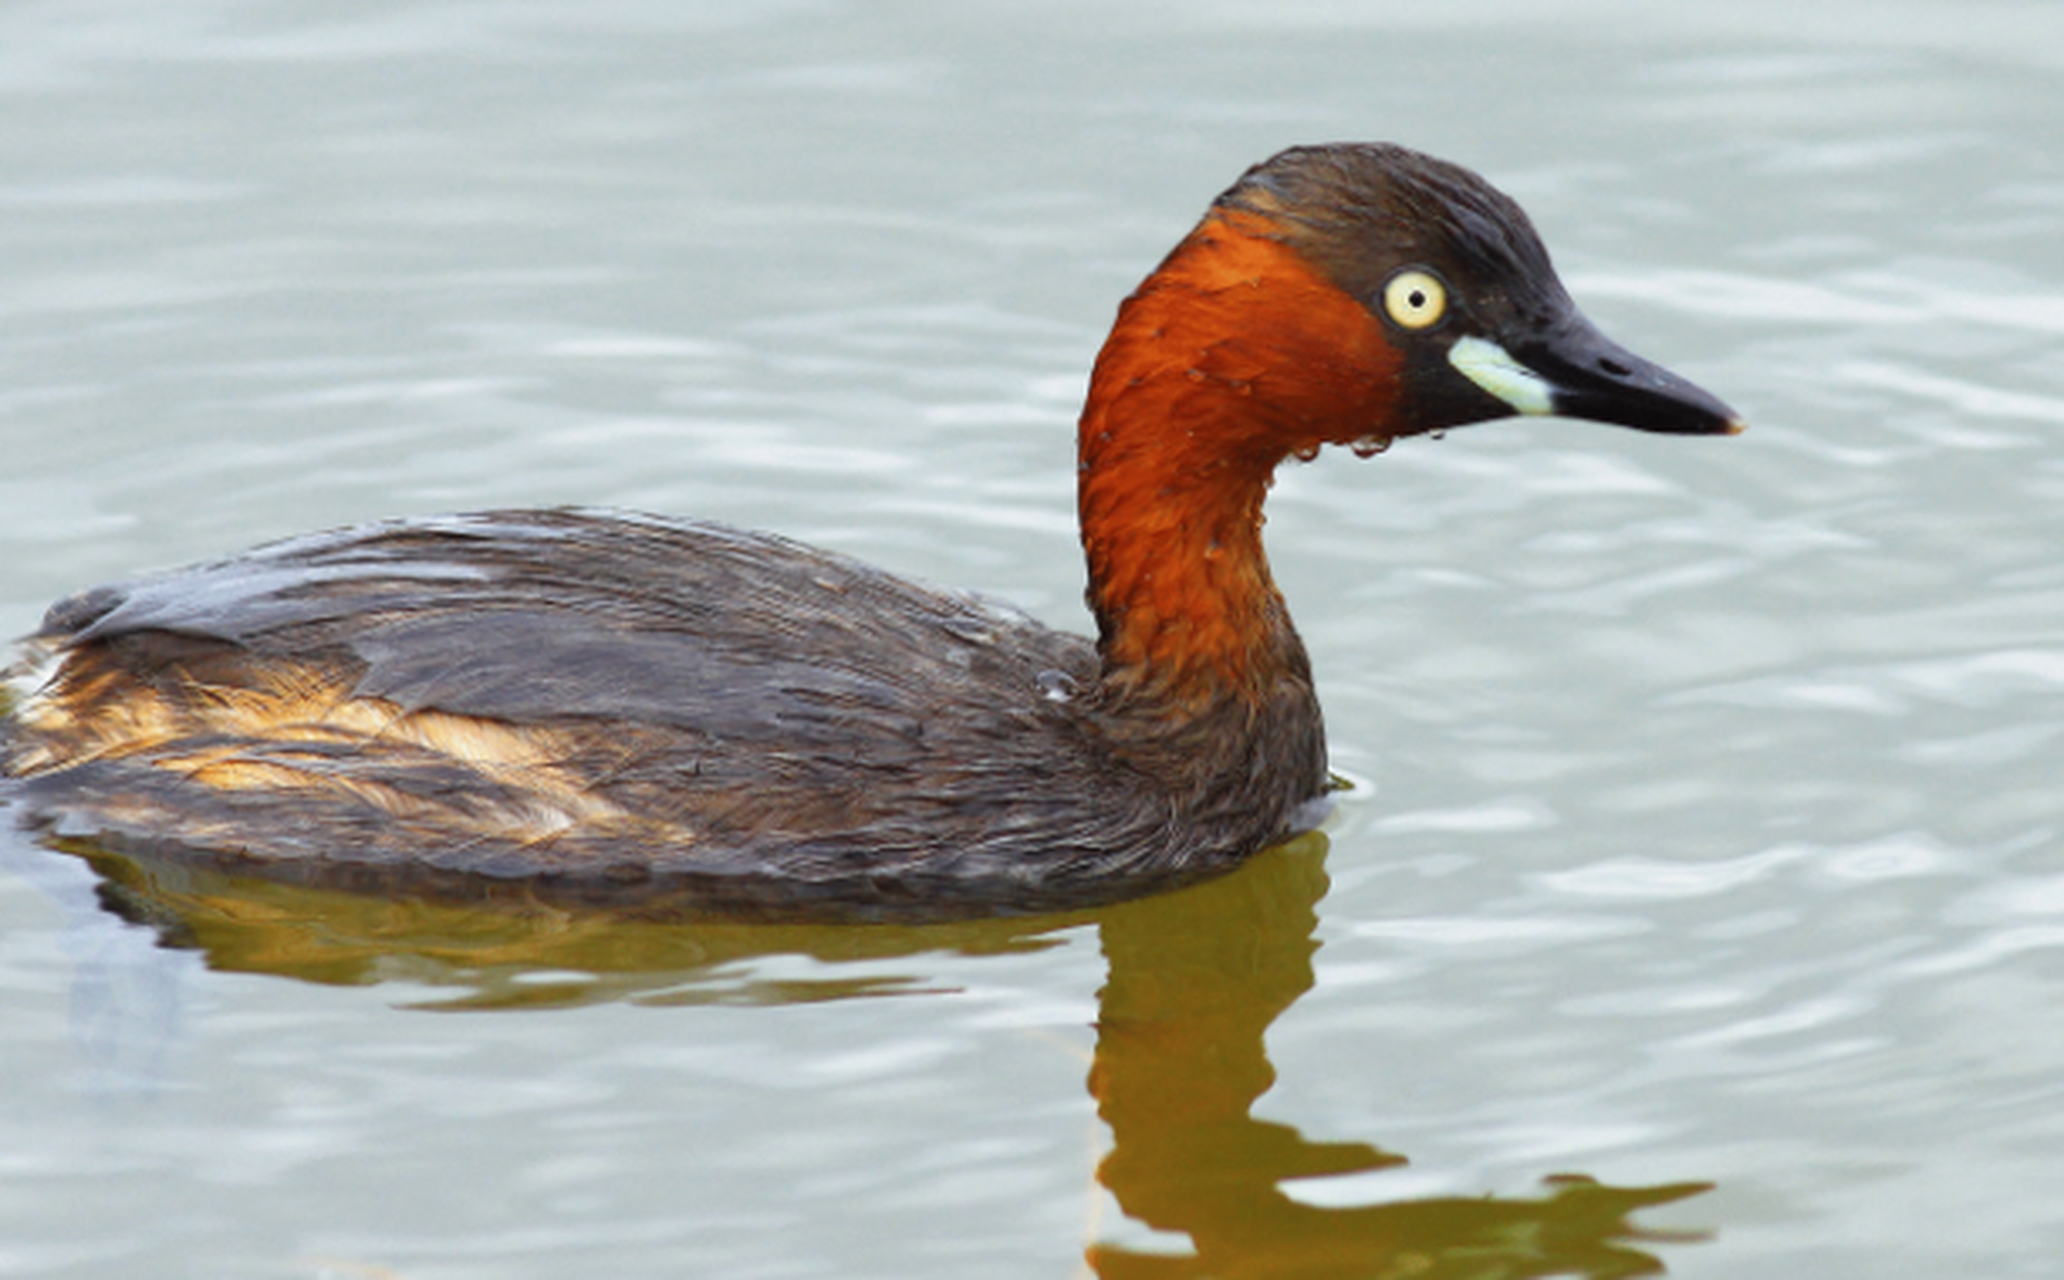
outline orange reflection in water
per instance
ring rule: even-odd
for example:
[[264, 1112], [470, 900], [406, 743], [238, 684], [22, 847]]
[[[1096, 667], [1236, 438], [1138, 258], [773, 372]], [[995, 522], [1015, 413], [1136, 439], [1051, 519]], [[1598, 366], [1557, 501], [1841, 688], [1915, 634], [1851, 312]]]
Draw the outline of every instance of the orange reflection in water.
[[[778, 1003], [920, 993], [930, 989], [921, 964], [894, 971], [924, 953], [1003, 954], [1059, 945], [1066, 930], [1096, 925], [1108, 964], [1088, 1085], [1114, 1141], [1097, 1174], [1129, 1217], [1158, 1231], [1188, 1237], [1188, 1252], [1147, 1252], [1092, 1242], [1085, 1257], [1103, 1280], [1388, 1277], [1506, 1280], [1542, 1276], [1628, 1277], [1662, 1272], [1651, 1245], [1700, 1237], [1642, 1232], [1628, 1220], [1636, 1210], [1695, 1196], [1707, 1183], [1614, 1188], [1575, 1173], [1549, 1177], [1540, 1197], [1436, 1197], [1334, 1207], [1306, 1205], [1283, 1191], [1284, 1182], [1381, 1171], [1406, 1159], [1361, 1141], [1318, 1141], [1249, 1113], [1275, 1079], [1263, 1042], [1268, 1025], [1311, 986], [1316, 905], [1326, 890], [1324, 836], [1314, 835], [1257, 858], [1236, 874], [1160, 897], [1062, 916], [907, 926], [735, 923], [681, 915], [658, 903], [615, 909], [559, 906], [518, 893], [460, 905], [311, 889], [68, 845], [95, 865], [109, 909], [159, 929], [169, 944], [202, 950], [210, 967], [331, 983], [412, 982], [453, 991], [424, 1008], [521, 1009], [624, 1000], [647, 1004]], [[828, 965], [830, 977], [774, 981], [755, 974], [755, 959], [806, 956]]]
[[1281, 1183], [1399, 1167], [1406, 1159], [1366, 1143], [1309, 1141], [1294, 1128], [1253, 1118], [1250, 1108], [1275, 1080], [1263, 1043], [1267, 1026], [1311, 986], [1316, 904], [1325, 891], [1323, 837], [1311, 837], [1259, 859], [1239, 874], [1174, 895], [1108, 909], [1100, 923], [1110, 977], [1101, 994], [1097, 1047], [1089, 1084], [1115, 1140], [1098, 1173], [1128, 1216], [1160, 1231], [1187, 1234], [1194, 1252], [1174, 1256], [1092, 1245], [1088, 1260], [1104, 1280], [1223, 1278], [1453, 1277], [1485, 1280], [1556, 1275], [1619, 1277], [1660, 1273], [1661, 1262], [1633, 1244], [1646, 1238], [1627, 1221], [1634, 1210], [1686, 1198], [1709, 1188], [1700, 1182], [1633, 1189], [1607, 1187], [1577, 1174], [1554, 1177], [1541, 1198], [1423, 1198], [1362, 1206], [1317, 1207], [1286, 1195]]

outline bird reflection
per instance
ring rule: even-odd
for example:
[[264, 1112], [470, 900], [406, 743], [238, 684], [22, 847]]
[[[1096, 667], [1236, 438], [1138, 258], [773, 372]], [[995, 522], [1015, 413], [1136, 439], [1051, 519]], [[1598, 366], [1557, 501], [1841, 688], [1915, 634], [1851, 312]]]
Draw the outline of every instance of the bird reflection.
[[1292, 1127], [1255, 1119], [1249, 1109], [1275, 1080], [1263, 1043], [1268, 1025], [1312, 985], [1316, 904], [1326, 891], [1323, 836], [1313, 836], [1257, 860], [1243, 872], [1175, 895], [1133, 903], [1103, 912], [1100, 934], [1110, 973], [1101, 998], [1091, 1090], [1115, 1141], [1098, 1174], [1128, 1216], [1154, 1229], [1188, 1235], [1194, 1252], [1178, 1256], [1093, 1244], [1088, 1261], [1103, 1280], [1386, 1277], [1638, 1276], [1663, 1271], [1660, 1260], [1632, 1244], [1644, 1238], [1627, 1215], [1709, 1189], [1705, 1183], [1617, 1189], [1577, 1175], [1553, 1178], [1543, 1198], [1421, 1198], [1366, 1206], [1316, 1207], [1285, 1194], [1283, 1182], [1374, 1171], [1405, 1164], [1405, 1158], [1363, 1142], [1312, 1142]]
[[[649, 1004], [788, 1003], [926, 992], [932, 985], [917, 957], [944, 951], [989, 956], [1062, 945], [1070, 931], [1096, 926], [1108, 964], [1088, 1085], [1113, 1141], [1097, 1175], [1129, 1219], [1186, 1241], [1187, 1249], [1146, 1251], [1104, 1241], [1089, 1244], [1086, 1262], [1101, 1280], [1232, 1278], [1639, 1276], [1664, 1270], [1652, 1246], [1698, 1238], [1641, 1231], [1629, 1215], [1707, 1190], [1699, 1182], [1618, 1189], [1575, 1174], [1549, 1178], [1540, 1196], [1408, 1199], [1325, 1207], [1299, 1201], [1284, 1186], [1395, 1167], [1406, 1158], [1361, 1141], [1313, 1141], [1293, 1127], [1254, 1118], [1250, 1109], [1275, 1080], [1263, 1038], [1271, 1022], [1312, 986], [1316, 905], [1326, 890], [1324, 836], [1315, 834], [1256, 858], [1237, 873], [1175, 893], [1072, 915], [899, 926], [723, 922], [661, 902], [609, 909], [548, 903], [526, 893], [459, 903], [387, 898], [300, 887], [73, 845], [99, 872], [102, 905], [157, 930], [168, 945], [198, 949], [212, 968], [350, 984], [403, 980], [440, 993], [424, 1003], [437, 1008], [529, 1008], [621, 1001]], [[808, 978], [770, 979], [755, 961], [785, 956], [819, 960]]]

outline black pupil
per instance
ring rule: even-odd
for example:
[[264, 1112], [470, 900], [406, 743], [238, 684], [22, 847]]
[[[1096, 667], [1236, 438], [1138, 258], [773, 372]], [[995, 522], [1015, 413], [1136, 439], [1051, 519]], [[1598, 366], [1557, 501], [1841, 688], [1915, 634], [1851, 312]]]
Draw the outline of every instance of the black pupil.
[[1414, 310], [1423, 308], [1426, 304], [1427, 299], [1424, 290], [1415, 289], [1408, 294], [1408, 303]]

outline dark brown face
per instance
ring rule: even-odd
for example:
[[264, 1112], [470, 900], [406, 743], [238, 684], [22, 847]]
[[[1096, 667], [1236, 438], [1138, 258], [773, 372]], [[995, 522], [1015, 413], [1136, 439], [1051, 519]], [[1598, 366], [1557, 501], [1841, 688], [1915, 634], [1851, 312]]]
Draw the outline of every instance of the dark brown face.
[[1219, 200], [1220, 206], [1262, 214], [1283, 229], [1285, 242], [1381, 321], [1403, 364], [1397, 434], [1410, 434], [1519, 414], [1559, 414], [1656, 432], [1721, 435], [1741, 430], [1740, 418], [1716, 397], [1605, 338], [1578, 310], [1555, 274], [1546, 249], [1520, 206], [1470, 171], [1407, 149], [1383, 144], [1337, 144], [1288, 150], [1251, 170]]

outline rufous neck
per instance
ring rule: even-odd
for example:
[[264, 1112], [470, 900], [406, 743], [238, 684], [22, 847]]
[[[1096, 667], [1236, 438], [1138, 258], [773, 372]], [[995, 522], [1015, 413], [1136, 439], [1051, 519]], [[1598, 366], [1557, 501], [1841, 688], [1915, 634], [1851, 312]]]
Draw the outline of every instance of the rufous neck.
[[1216, 208], [1123, 305], [1095, 367], [1079, 434], [1078, 507], [1089, 575], [1088, 599], [1097, 620], [1106, 681], [1186, 701], [1230, 690], [1258, 698], [1282, 671], [1304, 668], [1303, 652], [1269, 571], [1262, 544], [1263, 503], [1276, 466], [1289, 454], [1364, 435], [1381, 420], [1398, 360], [1369, 314], [1286, 247], [1266, 217]]

